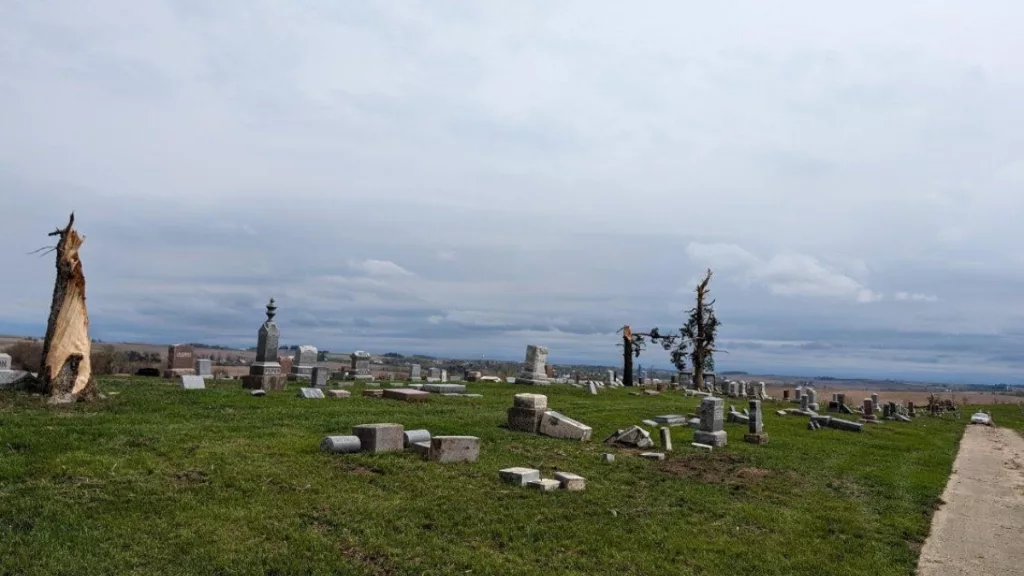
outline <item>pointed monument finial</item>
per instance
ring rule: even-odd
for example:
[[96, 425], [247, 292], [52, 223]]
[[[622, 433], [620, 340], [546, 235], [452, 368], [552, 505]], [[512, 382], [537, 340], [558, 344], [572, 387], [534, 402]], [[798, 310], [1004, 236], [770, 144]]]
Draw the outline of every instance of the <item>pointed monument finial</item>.
[[276, 314], [276, 307], [274, 303], [274, 299], [272, 297], [266, 307], [267, 322], [272, 322], [274, 317]]

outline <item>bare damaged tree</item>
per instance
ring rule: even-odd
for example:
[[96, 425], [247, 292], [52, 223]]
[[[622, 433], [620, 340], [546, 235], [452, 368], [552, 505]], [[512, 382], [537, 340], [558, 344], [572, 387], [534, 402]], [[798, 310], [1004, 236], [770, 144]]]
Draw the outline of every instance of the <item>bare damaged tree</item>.
[[[671, 351], [672, 361], [681, 372], [685, 367], [685, 359], [688, 357], [693, 368], [693, 386], [697, 389], [703, 389], [703, 376], [705, 370], [714, 370], [714, 353], [719, 351], [715, 346], [715, 339], [720, 323], [716, 317], [713, 308], [715, 301], [709, 299], [709, 283], [713, 273], [709, 268], [704, 277], [696, 286], [696, 306], [688, 311], [688, 319], [680, 331], [678, 343]], [[670, 348], [671, 343], [667, 343], [666, 349]]]
[[[668, 351], [679, 337], [674, 335], [661, 335], [657, 326], [646, 333], [632, 332], [630, 326], [626, 325], [617, 332], [622, 334], [622, 343], [618, 344], [623, 348], [623, 386], [633, 386], [633, 359], [638, 358], [646, 346], [646, 339], [659, 343]], [[672, 361], [676, 364], [674, 355]], [[685, 368], [685, 359], [683, 362]]]
[[48, 324], [43, 346], [42, 360], [36, 385], [39, 392], [49, 395], [51, 403], [64, 403], [95, 398], [99, 394], [91, 372], [91, 343], [88, 333], [88, 319], [85, 302], [85, 280], [78, 251], [85, 239], [74, 228], [73, 212], [66, 227], [52, 232], [48, 236], [57, 236], [59, 240], [55, 248], [57, 272]]

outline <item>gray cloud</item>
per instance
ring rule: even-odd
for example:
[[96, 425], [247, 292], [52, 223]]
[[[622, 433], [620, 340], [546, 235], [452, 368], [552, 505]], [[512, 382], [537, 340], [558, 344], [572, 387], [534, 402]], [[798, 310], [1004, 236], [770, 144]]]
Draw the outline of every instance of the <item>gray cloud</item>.
[[[43, 330], [53, 262], [30, 255], [73, 208], [88, 239], [83, 249], [93, 333], [99, 338], [252, 344], [267, 297], [277, 297], [284, 341], [328, 348], [520, 357], [526, 342], [547, 343], [554, 359], [617, 363], [614, 332], [620, 325], [678, 327], [699, 273], [713, 267], [725, 348], [719, 368], [1019, 381], [1023, 315], [1015, 306], [1024, 287], [1017, 218], [1021, 212], [1024, 71], [1016, 58], [1024, 43], [1014, 27], [1024, 9], [1012, 2], [900, 4], [867, 1], [850, 8], [806, 1], [690, 6], [678, 3], [546, 2], [433, 3], [192, 2], [151, 0], [118, 5], [59, 2], [0, 4], [0, 197], [5, 215], [0, 235], [1, 286], [0, 331]], [[668, 366], [664, 352], [651, 349], [643, 361]]]

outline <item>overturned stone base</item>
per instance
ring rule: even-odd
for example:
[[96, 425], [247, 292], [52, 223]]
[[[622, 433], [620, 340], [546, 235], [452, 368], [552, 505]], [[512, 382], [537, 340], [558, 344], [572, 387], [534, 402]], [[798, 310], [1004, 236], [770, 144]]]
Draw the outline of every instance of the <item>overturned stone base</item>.
[[368, 452], [401, 452], [404, 448], [404, 427], [400, 424], [383, 423], [375, 424], [358, 425], [353, 428], [353, 435], [359, 438], [361, 442], [362, 450]]
[[430, 447], [426, 456], [428, 460], [442, 463], [459, 462], [474, 462], [478, 459], [480, 448], [480, 439], [472, 436], [433, 436], [430, 441]]
[[726, 431], [709, 432], [700, 430], [695, 430], [693, 440], [696, 443], [709, 445], [715, 447], [723, 447], [727, 445], [727, 435]]
[[748, 443], [757, 444], [767, 444], [769, 439], [767, 434], [762, 432], [763, 433], [748, 434], [750, 433], [744, 435], [743, 440]]

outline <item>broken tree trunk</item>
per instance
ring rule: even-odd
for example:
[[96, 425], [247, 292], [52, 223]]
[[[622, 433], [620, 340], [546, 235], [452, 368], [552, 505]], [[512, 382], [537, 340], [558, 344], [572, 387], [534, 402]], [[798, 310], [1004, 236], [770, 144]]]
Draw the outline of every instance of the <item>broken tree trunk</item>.
[[65, 403], [96, 398], [98, 392], [95, 382], [92, 378], [90, 357], [91, 343], [88, 333], [88, 319], [85, 301], [85, 280], [79, 255], [79, 250], [85, 238], [73, 229], [75, 216], [72, 212], [68, 225], [49, 234], [60, 238], [55, 250], [57, 272], [48, 324], [43, 346], [43, 356], [37, 384], [39, 392], [50, 395], [50, 403]]

